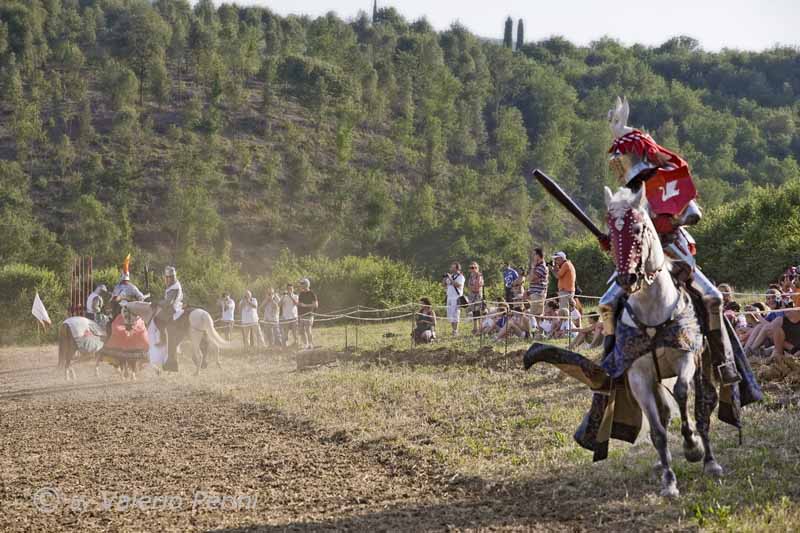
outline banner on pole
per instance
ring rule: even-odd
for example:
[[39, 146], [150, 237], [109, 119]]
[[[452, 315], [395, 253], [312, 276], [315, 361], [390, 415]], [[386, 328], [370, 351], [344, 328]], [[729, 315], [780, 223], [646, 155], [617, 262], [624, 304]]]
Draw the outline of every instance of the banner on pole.
[[39, 296], [38, 291], [37, 291], [34, 299], [31, 312], [33, 316], [37, 319], [42, 326], [51, 326], [51, 320], [47, 311], [44, 305]]

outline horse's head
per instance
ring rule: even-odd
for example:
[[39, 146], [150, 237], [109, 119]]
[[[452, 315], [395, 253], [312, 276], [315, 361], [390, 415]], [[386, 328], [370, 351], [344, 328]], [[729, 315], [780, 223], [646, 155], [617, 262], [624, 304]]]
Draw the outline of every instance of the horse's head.
[[629, 294], [641, 289], [643, 283], [652, 284], [656, 276], [663, 266], [665, 258], [657, 233], [649, 216], [644, 188], [640, 188], [638, 192], [634, 192], [627, 188], [620, 188], [615, 195], [606, 186], [605, 195], [610, 244], [612, 248], [616, 267], [616, 282]]
[[617, 96], [614, 108], [608, 111], [608, 122], [615, 139], [616, 139], [634, 130], [627, 125], [630, 110], [628, 102], [625, 96], [621, 99]]

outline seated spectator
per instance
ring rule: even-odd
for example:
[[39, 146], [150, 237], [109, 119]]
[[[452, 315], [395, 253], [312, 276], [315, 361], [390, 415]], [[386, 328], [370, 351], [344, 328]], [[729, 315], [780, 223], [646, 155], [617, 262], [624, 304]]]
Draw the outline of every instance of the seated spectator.
[[791, 295], [793, 308], [786, 310], [782, 316], [778, 317], [774, 320], [775, 325], [772, 331], [774, 344], [773, 357], [774, 362], [782, 364], [787, 353], [792, 356], [800, 354], [800, 311], [793, 309], [800, 307], [800, 288], [794, 288]]
[[544, 316], [539, 322], [539, 326], [546, 338], [555, 338], [556, 334], [560, 331], [561, 323], [559, 312], [559, 307], [557, 301], [551, 300], [546, 302]]
[[573, 339], [577, 334], [577, 329], [573, 325], [570, 316], [569, 309], [559, 308], [558, 312], [559, 320], [559, 326], [555, 333], [551, 336], [554, 338], [566, 338]]
[[601, 346], [603, 342], [603, 326], [598, 314], [593, 314], [588, 317], [589, 324], [585, 327], [577, 330], [577, 335], [574, 339], [570, 341], [569, 349], [574, 349], [577, 347], [581, 347], [585, 349], [591, 349]]
[[492, 309], [482, 322], [480, 332], [483, 335], [489, 335], [501, 331], [505, 326], [508, 319], [509, 311], [508, 303], [503, 302], [496, 308]]
[[569, 316], [574, 328], [579, 329], [582, 327], [582, 310], [580, 304], [576, 298], [571, 298], [569, 305]]
[[756, 327], [758, 327], [761, 323], [762, 319], [766, 314], [767, 306], [761, 302], [755, 302], [754, 304], [745, 306], [744, 312], [739, 317], [740, 321], [744, 320], [744, 325], [737, 332], [737, 334], [743, 347]]
[[764, 350], [771, 345], [773, 336], [773, 330], [775, 326], [775, 319], [783, 315], [783, 312], [779, 310], [781, 306], [781, 291], [776, 288], [772, 287], [767, 291], [766, 300], [766, 306], [772, 310], [750, 332], [744, 347], [746, 356], [765, 356]]
[[723, 311], [733, 311], [737, 313], [741, 311], [740, 305], [734, 300], [733, 295], [734, 295], [732, 286], [725, 283], [723, 283], [718, 286], [718, 288], [722, 295], [723, 301]]
[[412, 332], [412, 336], [415, 344], [425, 344], [433, 342], [436, 337], [435, 331], [436, 325], [436, 315], [429, 298], [423, 296], [420, 301], [421, 306], [415, 315], [415, 327]]
[[515, 306], [509, 309], [510, 315], [504, 326], [500, 330], [495, 340], [499, 341], [509, 337], [529, 338], [531, 335], [531, 327], [530, 318], [524, 311], [524, 306]]

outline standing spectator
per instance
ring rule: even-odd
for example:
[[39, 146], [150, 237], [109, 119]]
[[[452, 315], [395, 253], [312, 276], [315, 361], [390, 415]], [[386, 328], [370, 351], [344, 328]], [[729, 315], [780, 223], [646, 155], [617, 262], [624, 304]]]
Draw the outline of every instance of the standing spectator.
[[298, 311], [297, 306], [299, 302], [298, 296], [294, 292], [293, 284], [287, 284], [286, 290], [280, 300], [282, 331], [282, 338], [284, 346], [288, 346], [289, 338], [289, 331], [292, 334], [294, 346], [298, 345], [298, 334], [297, 329]]
[[267, 327], [269, 332], [269, 342], [271, 346], [282, 346], [280, 322], [280, 299], [273, 287], [269, 288], [265, 299], [264, 312], [264, 321], [268, 323]]
[[412, 332], [412, 336], [415, 344], [426, 344], [435, 340], [436, 315], [429, 298], [423, 296], [420, 300], [421, 307], [415, 315], [415, 327]]
[[479, 323], [483, 307], [483, 297], [484, 279], [478, 264], [474, 261], [469, 265], [468, 293], [467, 297], [469, 305], [469, 309], [472, 315], [472, 333], [476, 335], [479, 331]]
[[243, 338], [243, 342], [245, 349], [252, 348], [256, 349], [260, 346], [264, 345], [263, 337], [260, 328], [258, 314], [258, 303], [257, 299], [253, 297], [251, 291], [247, 290], [240, 303]]
[[535, 316], [541, 316], [544, 311], [544, 304], [547, 297], [548, 276], [549, 272], [544, 259], [542, 248], [535, 248], [533, 254], [529, 271], [529, 299], [531, 307], [531, 313]]
[[504, 300], [510, 303], [513, 299], [513, 286], [515, 281], [520, 277], [518, 271], [511, 266], [510, 262], [506, 262], [502, 273], [504, 282], [505, 294]]
[[299, 282], [300, 286], [300, 292], [298, 297], [299, 319], [303, 337], [305, 343], [303, 348], [308, 350], [313, 349], [313, 336], [312, 331], [314, 316], [314, 312], [318, 307], [318, 300], [316, 295], [310, 288], [310, 282], [306, 277]]
[[229, 292], [224, 292], [219, 302], [221, 310], [221, 319], [223, 326], [224, 333], [226, 341], [230, 341], [231, 336], [235, 319], [235, 309], [236, 305], [234, 300], [230, 296]]
[[554, 270], [558, 283], [559, 308], [564, 309], [568, 309], [570, 300], [574, 297], [576, 288], [576, 271], [571, 261], [567, 260], [566, 254], [562, 251], [556, 253], [553, 257], [555, 264]]
[[453, 262], [450, 268], [450, 272], [443, 277], [443, 282], [446, 292], [446, 298], [447, 316], [451, 326], [453, 336], [457, 336], [460, 317], [459, 301], [463, 295], [465, 279], [461, 271], [460, 263]]

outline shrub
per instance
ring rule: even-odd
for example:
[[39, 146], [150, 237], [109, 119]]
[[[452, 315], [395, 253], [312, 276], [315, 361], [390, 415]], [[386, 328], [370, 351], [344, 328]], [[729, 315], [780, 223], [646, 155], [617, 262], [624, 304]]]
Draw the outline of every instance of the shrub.
[[728, 282], [745, 287], [764, 287], [777, 280], [787, 266], [800, 264], [800, 180], [794, 178], [778, 188], [769, 188], [754, 190], [749, 197], [733, 203], [723, 205], [707, 212], [694, 235], [697, 241], [698, 261], [708, 276], [719, 282]]
[[59, 324], [65, 318], [68, 298], [64, 284], [55, 273], [44, 268], [21, 264], [8, 264], [0, 268], [0, 327], [0, 344], [8, 344], [14, 342], [30, 342], [36, 340], [37, 336], [36, 320], [31, 313], [32, 302], [37, 291], [50, 316], [53, 325], [41, 338], [52, 341], [56, 339]]
[[321, 311], [338, 309], [358, 305], [363, 305], [377, 308], [394, 306], [417, 301], [421, 296], [429, 296], [435, 300], [441, 289], [435, 281], [418, 276], [409, 266], [387, 258], [371, 256], [365, 257], [348, 256], [333, 260], [320, 257], [293, 258], [285, 252], [276, 263], [269, 279], [275, 288], [282, 289], [287, 282], [297, 283], [300, 278], [307, 277], [311, 282], [312, 288], [319, 298]]

